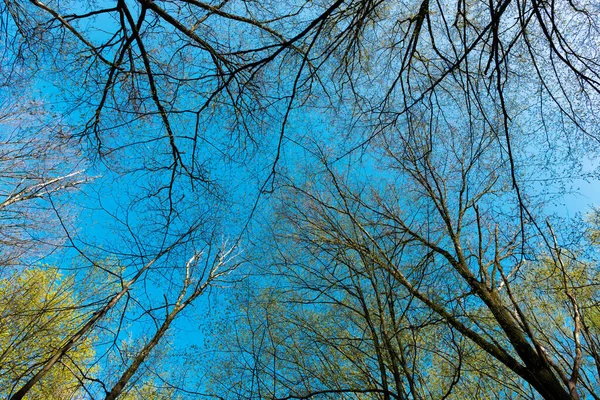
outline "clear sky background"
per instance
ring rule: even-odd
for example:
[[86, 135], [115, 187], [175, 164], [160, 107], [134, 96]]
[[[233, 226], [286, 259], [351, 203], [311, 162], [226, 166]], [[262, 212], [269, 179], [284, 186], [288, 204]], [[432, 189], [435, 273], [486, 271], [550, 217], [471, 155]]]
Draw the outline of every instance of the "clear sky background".
[[[211, 322], [222, 316], [241, 279], [254, 273], [254, 268], [269, 257], [256, 254], [254, 245], [265, 237], [273, 214], [273, 201], [282, 185], [290, 182], [311, 183], [319, 151], [327, 153], [340, 171], [349, 171], [359, 184], [384, 187], [387, 178], [367, 140], [380, 120], [370, 120], [370, 111], [355, 109], [351, 98], [334, 100], [336, 107], [329, 107], [325, 92], [333, 88], [344, 95], [350, 91], [338, 82], [333, 82], [331, 87], [296, 87], [293, 73], [298, 66], [299, 60], [280, 60], [256, 74], [262, 104], [250, 94], [233, 93], [248, 102], [234, 114], [221, 97], [197, 117], [193, 110], [199, 109], [215, 86], [214, 80], [204, 79], [180, 88], [169, 115], [185, 168], [178, 166], [172, 176], [169, 140], [162, 120], [150, 106], [148, 84], [140, 80], [140, 94], [127, 90], [127, 75], [110, 93], [98, 131], [84, 129], [93, 119], [105, 83], [93, 80], [106, 77], [106, 68], [95, 64], [86, 71], [79, 44], [68, 44], [61, 53], [44, 54], [48, 58], [34, 77], [26, 97], [43, 103], [51, 118], [56, 118], [73, 132], [71, 163], [64, 165], [64, 173], [84, 167], [90, 181], [76, 190], [56, 198], [60, 217], [69, 236], [63, 249], [40, 261], [84, 277], [99, 264], [128, 278], [197, 222], [200, 226], [181, 246], [159, 261], [132, 292], [127, 317], [118, 322], [118, 312], [100, 331], [115, 340], [100, 343], [96, 350], [106, 366], [114, 355], [101, 355], [115, 343], [123, 347], [137, 343], [156, 327], [149, 315], [164, 316], [164, 303], [173, 301], [182, 282], [182, 267], [195, 251], [204, 251], [205, 258], [214, 257], [219, 247], [236, 247], [237, 261], [244, 262], [238, 269], [200, 298], [176, 323], [167, 343], [173, 354], [192, 350], [203, 356], [210, 357]], [[534, 196], [547, 191], [546, 211], [568, 219], [584, 215], [600, 204], [596, 155], [589, 151], [580, 161], [583, 171], [566, 169], [564, 178], [557, 179], [552, 169], [540, 171], [530, 169], [519, 171], [540, 181], [526, 183]], [[158, 63], [173, 60], [174, 70], [182, 76], [211, 75], [212, 71], [202, 69], [211, 62], [210, 57], [195, 60], [196, 53], [183, 45], [175, 55], [171, 50], [177, 46], [169, 26], [161, 36], [151, 36], [146, 43]], [[251, 45], [251, 27], [236, 31], [233, 22], [210, 25], [210, 20], [205, 30], [215, 37], [230, 37], [230, 46]], [[113, 36], [119, 25], [112, 17], [102, 15], [82, 28], [91, 42], [98, 43]], [[380, 98], [382, 90], [372, 80], [359, 90], [367, 97]], [[160, 76], [164, 97], [174, 96], [168, 77]], [[463, 103], [448, 106], [448, 117], [459, 119], [457, 111]], [[523, 127], [539, 126], [541, 122], [523, 115]], [[115, 276], [97, 270], [102, 279], [117, 284]], [[299, 18], [309, 20], [319, 9], [307, 9]], [[548, 150], [534, 147], [519, 154], [542, 152]], [[108, 58], [115, 57], [113, 48], [105, 50]], [[326, 65], [320, 72], [333, 75]], [[109, 375], [110, 371], [100, 369], [99, 375]], [[589, 174], [589, 180], [569, 176], [582, 176]], [[290, 96], [294, 89], [299, 89], [297, 97]], [[381, 78], [381, 87], [390, 83]], [[197, 174], [196, 179], [188, 178], [192, 172]], [[514, 98], [516, 111], [520, 105]]]

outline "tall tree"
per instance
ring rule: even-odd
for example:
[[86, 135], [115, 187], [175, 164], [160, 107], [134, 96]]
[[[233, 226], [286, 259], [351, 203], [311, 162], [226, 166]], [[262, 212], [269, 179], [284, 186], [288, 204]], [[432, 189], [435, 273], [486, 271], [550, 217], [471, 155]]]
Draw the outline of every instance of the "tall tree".
[[18, 76], [25, 81], [11, 84], [5, 81], [9, 72], [0, 64], [0, 129], [2, 133], [0, 139], [0, 265], [7, 267], [13, 265], [26, 263], [36, 257], [42, 257], [64, 243], [66, 239], [60, 228], [57, 211], [67, 222], [73, 214], [62, 207], [60, 211], [53, 206], [52, 199], [60, 201], [89, 181], [89, 177], [85, 174], [86, 164], [81, 156], [70, 146], [68, 129], [61, 120], [48, 109], [48, 104], [34, 97], [31, 83], [26, 77]]
[[[405, 326], [405, 314], [395, 321], [391, 310], [406, 304], [420, 304], [435, 323], [422, 329], [429, 335], [459, 339], [450, 354], [466, 356], [473, 347], [480, 352], [472, 359], [489, 359], [516, 382], [526, 382], [545, 397], [575, 397], [586, 387], [583, 348], [593, 348], [582, 338], [585, 318], [568, 280], [562, 285], [573, 327], [573, 342], [560, 335], [556, 342], [539, 332], [515, 291], [524, 284], [522, 270], [544, 268], [550, 258], [564, 276], [571, 276], [565, 256], [579, 253], [561, 243], [563, 231], [545, 226], [544, 191], [560, 190], [562, 184], [586, 176], [584, 170], [598, 153], [598, 98], [600, 83], [597, 52], [599, 11], [594, 2], [468, 1], [311, 0], [274, 2], [227, 0], [221, 2], [132, 0], [80, 3], [7, 0], [0, 5], [7, 57], [1, 59], [8, 86], [23, 67], [33, 68], [38, 84], [49, 83], [44, 93], [55, 101], [71, 127], [73, 147], [93, 160], [98, 179], [81, 201], [90, 214], [77, 230], [63, 223], [70, 256], [77, 255], [78, 268], [103, 270], [115, 292], [105, 297], [81, 329], [38, 373], [46, 374], [90, 331], [109, 333], [105, 362], [112, 376], [123, 376], [130, 364], [112, 362], [125, 352], [120, 346], [126, 331], [147, 333], [167, 320], [157, 317], [158, 310], [173, 310], [185, 281], [185, 262], [220, 236], [232, 237], [236, 246], [249, 246], [257, 227], [253, 218], [271, 210], [270, 195], [289, 187], [302, 200], [284, 213], [309, 255], [324, 247], [354, 280], [340, 282], [340, 289], [350, 289], [364, 323], [371, 327], [363, 345], [380, 353], [369, 363], [369, 390], [382, 390], [381, 395], [409, 393], [405, 383], [428, 373], [402, 372], [401, 356], [414, 355], [415, 343], [405, 353], [393, 348], [390, 330]], [[458, 388], [459, 365], [452, 359], [439, 386], [450, 393]], [[112, 383], [105, 375], [89, 379], [89, 385], [111, 393]], [[345, 179], [342, 162], [367, 172]], [[298, 163], [312, 169], [307, 185]], [[99, 236], [93, 223], [109, 220]], [[114, 312], [118, 326], [102, 322]], [[338, 261], [349, 249], [356, 254]], [[119, 260], [106, 267], [100, 260]]]
[[[375, 152], [346, 168], [334, 166], [325, 153], [311, 169], [309, 183], [297, 186], [292, 179], [277, 215], [286, 221], [265, 251], [275, 254], [281, 269], [269, 272], [287, 277], [275, 280], [274, 300], [255, 299], [248, 320], [260, 320], [248, 333], [230, 341], [251, 381], [238, 383], [233, 392], [250, 397], [302, 398], [328, 394], [332, 397], [369, 392], [382, 398], [462, 398], [469, 395], [526, 396], [533, 392], [546, 399], [575, 399], [598, 396], [597, 329], [589, 290], [596, 291], [600, 282], [593, 249], [590, 253], [587, 242], [577, 241], [565, 248], [550, 225], [537, 224], [544, 206], [529, 200], [525, 219], [520, 196], [513, 191], [510, 160], [504, 157], [493, 132], [473, 143], [469, 131], [448, 117], [426, 125], [418, 122], [418, 113], [406, 118], [405, 130], [392, 130], [379, 135]], [[286, 307], [273, 302], [286, 299]], [[533, 151], [528, 162], [540, 156]], [[327, 370], [332, 358], [335, 371]], [[539, 171], [528, 171], [530, 180]]]
[[[3, 397], [10, 396], [16, 387], [34, 373], [40, 362], [50, 356], [75, 329], [85, 315], [80, 309], [79, 295], [75, 291], [73, 279], [64, 279], [52, 268], [37, 268], [3, 277], [0, 282], [0, 383]], [[28, 398], [72, 399], [82, 393], [82, 377], [93, 368], [88, 363], [92, 360], [94, 353], [92, 338], [88, 336], [49, 374], [30, 393]]]

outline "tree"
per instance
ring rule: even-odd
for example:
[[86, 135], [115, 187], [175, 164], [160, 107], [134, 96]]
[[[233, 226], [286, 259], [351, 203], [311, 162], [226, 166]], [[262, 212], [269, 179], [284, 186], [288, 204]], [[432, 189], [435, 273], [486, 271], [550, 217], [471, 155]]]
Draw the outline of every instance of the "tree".
[[[202, 295], [213, 281], [218, 280], [221, 276], [232, 272], [235, 267], [226, 265], [231, 261], [231, 249], [224, 249], [217, 255], [212, 263], [207, 261], [205, 267], [202, 271], [196, 272], [198, 262], [199, 262], [203, 254], [197, 254], [189, 259], [185, 266], [185, 276], [181, 290], [174, 304], [166, 303], [164, 307], [166, 316], [153, 335], [142, 347], [137, 353], [133, 360], [114, 385], [111, 390], [107, 392], [106, 400], [111, 400], [115, 399], [121, 395], [125, 387], [149, 355], [153, 348], [157, 346], [179, 313], [194, 302], [195, 299]], [[156, 320], [157, 326], [159, 320]]]
[[[73, 286], [74, 280], [62, 278], [53, 268], [46, 268], [33, 269], [3, 277], [0, 281], [0, 358], [0, 383], [3, 397], [10, 396], [14, 389], [34, 372], [40, 362], [53, 353], [69, 335], [81, 321], [85, 314], [79, 310], [80, 306], [78, 296]], [[29, 398], [72, 399], [81, 392], [82, 387], [81, 376], [92, 369], [88, 364], [94, 355], [93, 338], [87, 337], [49, 374], [30, 393]]]
[[[290, 180], [288, 195], [282, 198], [279, 217], [286, 220], [267, 249], [283, 267], [270, 273], [284, 276], [271, 291], [284, 306], [259, 298], [250, 308], [250, 321], [260, 321], [250, 335], [229, 339], [239, 358], [248, 362], [239, 367], [255, 378], [232, 391], [243, 397], [303, 398], [329, 394], [334, 398], [342, 393], [380, 393], [381, 398], [463, 398], [467, 396], [532, 396], [532, 392], [546, 399], [574, 399], [597, 395], [598, 365], [594, 302], [588, 295], [600, 285], [594, 261], [585, 260], [587, 243], [575, 243], [568, 249], [559, 244], [552, 226], [539, 226], [530, 201], [527, 218], [522, 218], [523, 207], [512, 188], [509, 159], [504, 158], [493, 133], [474, 144], [468, 131], [443, 120], [434, 127], [407, 120], [405, 131], [384, 132], [376, 139], [378, 152], [362, 161], [378, 168], [366, 174], [358, 162], [339, 172], [322, 152], [321, 169], [310, 167], [311, 179], [301, 187]], [[336, 370], [328, 371], [327, 362], [333, 357]]]
[[[0, 141], [0, 265], [5, 267], [23, 264], [36, 257], [42, 257], [64, 243], [65, 237], [61, 233], [60, 223], [55, 216], [57, 211], [51, 204], [51, 199], [60, 199], [90, 180], [85, 173], [85, 164], [82, 159], [69, 145], [69, 136], [64, 126], [51, 113], [43, 102], [37, 101], [27, 93], [32, 90], [25, 77], [20, 76], [26, 81], [10, 87], [7, 83], [0, 84], [2, 91], [0, 98], [0, 127], [2, 134]], [[63, 221], [68, 221], [70, 214], [62, 207], [61, 212]], [[8, 72], [0, 65], [0, 78], [3, 82]]]
[[[222, 235], [234, 238], [235, 246], [249, 245], [257, 230], [255, 216], [270, 211], [272, 195], [289, 189], [302, 195], [295, 214], [286, 216], [303, 241], [297, 243], [315, 252], [324, 246], [354, 279], [340, 282], [340, 290], [353, 291], [349, 299], [361, 307], [360, 320], [373, 326], [362, 346], [380, 353], [370, 359], [366, 383], [381, 388], [383, 396], [402, 393], [405, 381], [427, 375], [427, 360], [418, 372], [402, 372], [401, 354], [386, 336], [407, 321], [390, 317], [393, 307], [377, 303], [393, 294], [398, 306], [418, 303], [429, 311], [418, 318], [428, 322], [418, 345], [429, 337], [458, 338], [450, 353], [459, 358], [478, 351], [471, 360], [493, 358], [495, 368], [518, 382], [526, 381], [544, 396], [574, 397], [585, 381], [579, 351], [588, 345], [561, 339], [550, 347], [514, 293], [523, 284], [521, 270], [542, 268], [549, 259], [570, 277], [563, 255], [579, 253], [560, 243], [563, 232], [552, 234], [543, 222], [547, 215], [533, 180], [548, 182], [551, 189], [586, 174], [582, 171], [597, 152], [598, 59], [598, 11], [594, 3], [522, 1], [476, 2], [313, 0], [271, 3], [235, 0], [221, 2], [129, 0], [80, 4], [16, 0], [1, 3], [7, 56], [2, 61], [9, 86], [22, 67], [31, 66], [38, 81], [53, 83], [45, 93], [65, 101], [60, 107], [77, 141], [69, 143], [87, 155], [102, 178], [83, 202], [93, 215], [75, 229], [63, 224], [69, 256], [82, 261], [77, 268], [103, 270], [114, 292], [102, 299], [79, 332], [38, 373], [45, 374], [91, 331], [107, 333], [107, 354], [121, 355], [120, 343], [126, 329], [153, 334], [169, 319], [156, 317], [159, 310], [172, 310], [185, 283], [185, 261]], [[119, 357], [100, 357], [109, 365], [87, 384], [111, 393], [110, 376], [121, 376], [134, 364], [112, 362]], [[445, 361], [445, 378], [432, 393], [458, 393], [461, 362]], [[298, 162], [324, 169], [320, 186], [304, 185]], [[563, 283], [575, 332], [584, 331], [577, 298]], [[338, 169], [342, 162], [375, 172], [370, 179], [359, 175], [346, 182]], [[88, 221], [111, 220], [98, 241]], [[303, 126], [302, 113], [318, 111], [313, 130]], [[423, 358], [444, 360], [447, 354], [430, 351]], [[118, 261], [108, 267], [98, 261], [110, 258]], [[542, 348], [556, 353], [547, 358]], [[356, 188], [370, 186], [371, 194]]]
[[[65, 68], [58, 75], [68, 86], [82, 89], [74, 94], [79, 108], [85, 107], [81, 137], [88, 138], [101, 155], [120, 153], [125, 149], [155, 142], [168, 153], [163, 157], [155, 156], [147, 166], [172, 176], [163, 187], [169, 194], [177, 177], [184, 177], [199, 185], [210, 183], [206, 160], [201, 156], [205, 139], [227, 154], [250, 147], [269, 155], [268, 162], [276, 169], [286, 135], [297, 136], [285, 126], [291, 121], [294, 105], [306, 103], [313, 94], [315, 105], [343, 109], [347, 99], [351, 99], [350, 111], [359, 121], [346, 121], [349, 127], [366, 118], [375, 129], [352, 141], [351, 146], [359, 147], [418, 104], [441, 108], [449, 83], [455, 83], [455, 100], [461, 97], [474, 109], [487, 106], [476, 99], [484, 92], [499, 107], [497, 132], [511, 154], [509, 123], [516, 114], [508, 107], [520, 88], [539, 94], [523, 102], [524, 107], [541, 104], [540, 116], [550, 123], [558, 114], [566, 117], [555, 133], [561, 137], [573, 131], [594, 136], [593, 125], [584, 110], [591, 110], [599, 89], [595, 60], [585, 55], [597, 34], [595, 19], [597, 11], [592, 5], [568, 3], [559, 8], [540, 1], [487, 3], [462, 1], [442, 4], [426, 1], [311, 1], [280, 3], [276, 6], [243, 1], [216, 5], [195, 0], [178, 3], [143, 0], [87, 5], [74, 13], [67, 3], [17, 2], [5, 3], [4, 10], [12, 18], [6, 34], [22, 47], [21, 57], [28, 56], [27, 50], [59, 49], [61, 53], [45, 53]], [[212, 123], [237, 133], [222, 137], [202, 128]], [[256, 132], [271, 121], [278, 129], [269, 131], [274, 137], [263, 139]], [[587, 28], [587, 36], [576, 35], [569, 29], [577, 23]], [[107, 35], [94, 35], [88, 28], [102, 23]], [[141, 129], [140, 121], [162, 127], [159, 131]]]

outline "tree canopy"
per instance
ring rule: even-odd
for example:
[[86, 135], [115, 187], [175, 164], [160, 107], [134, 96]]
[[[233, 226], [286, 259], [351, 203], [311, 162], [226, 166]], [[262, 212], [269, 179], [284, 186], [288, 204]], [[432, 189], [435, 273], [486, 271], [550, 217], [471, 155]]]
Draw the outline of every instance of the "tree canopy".
[[[9, 395], [15, 386], [29, 377], [38, 367], [40, 362], [52, 354], [73, 331], [80, 322], [83, 316], [79, 309], [78, 297], [74, 291], [72, 280], [64, 280], [52, 269], [30, 269], [20, 274], [5, 277], [0, 280], [0, 296], [2, 303], [0, 310], [0, 383], [3, 397]], [[88, 364], [95, 354], [91, 338], [87, 337], [78, 346], [29, 393], [28, 398], [71, 399], [82, 387], [80, 375], [93, 372], [93, 367]]]
[[[61, 381], [66, 398], [329, 398], [420, 399], [503, 398], [598, 399], [600, 375], [598, 236], [598, 183], [600, 72], [600, 7], [593, 1], [500, 0], [496, 1], [284, 0], [126, 0], [85, 2], [5, 0], [0, 6], [3, 44], [0, 73], [0, 270], [2, 304], [14, 306], [10, 341], [29, 331], [37, 346], [14, 347], [15, 375], [7, 375], [8, 398], [18, 400]], [[68, 309], [49, 314], [59, 324], [52, 327], [57, 340], [39, 340], [45, 319], [33, 322], [20, 310], [41, 308], [54, 296]], [[55, 295], [15, 301], [11, 285], [25, 292], [29, 281]], [[58, 275], [56, 289], [44, 265], [53, 265]], [[86, 291], [59, 290], [63, 282]]]

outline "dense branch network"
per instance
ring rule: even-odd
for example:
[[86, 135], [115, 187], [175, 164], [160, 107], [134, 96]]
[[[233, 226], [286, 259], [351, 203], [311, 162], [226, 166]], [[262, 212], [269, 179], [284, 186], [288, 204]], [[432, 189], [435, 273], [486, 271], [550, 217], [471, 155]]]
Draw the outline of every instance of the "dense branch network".
[[[124, 395], [181, 312], [235, 270], [226, 248], [197, 271], [198, 253], [217, 248], [216, 236], [236, 237], [232, 248], [256, 246], [259, 260], [270, 260], [251, 302], [241, 308], [250, 329], [236, 337], [239, 353], [250, 358], [239, 374], [249, 374], [249, 384], [215, 376], [224, 392], [250, 398], [308, 398], [366, 394], [380, 399], [472, 397], [478, 384], [489, 394], [494, 379], [504, 381], [505, 396], [538, 394], [547, 399], [596, 397], [600, 355], [592, 289], [598, 286], [596, 270], [585, 272], [584, 246], [564, 249], [557, 223], [549, 223], [540, 181], [559, 186], [559, 176], [578, 179], [598, 150], [600, 67], [597, 52], [600, 12], [594, 2], [519, 0], [441, 2], [432, 0], [200, 1], [119, 0], [73, 4], [64, 1], [6, 0], [0, 6], [5, 46], [0, 87], [15, 85], [16, 76], [31, 74], [32, 84], [52, 99], [71, 128], [48, 136], [47, 143], [61, 143], [101, 172], [87, 179], [81, 169], [39, 163], [40, 176], [13, 174], [26, 150], [35, 134], [16, 123], [18, 133], [0, 142], [0, 165], [12, 165], [0, 179], [0, 215], [34, 220], [31, 206], [47, 200], [62, 227], [65, 246], [81, 262], [109, 279], [94, 301], [96, 311], [31, 371], [15, 381], [11, 399], [22, 398], [81, 343], [97, 333], [104, 338], [96, 360], [116, 369], [115, 380], [84, 368], [72, 368], [87, 393], [104, 393], [109, 400]], [[94, 242], [67, 223], [55, 198], [88, 186], [97, 191], [79, 204], [111, 221], [108, 245]], [[128, 359], [123, 333], [137, 324], [148, 328]], [[289, 290], [270, 283], [276, 268]], [[260, 227], [261, 212], [275, 216], [267, 229]], [[432, 367], [439, 367], [440, 375], [431, 381]], [[235, 286], [251, 277], [236, 275]], [[568, 314], [568, 321], [549, 314]], [[435, 349], [436, 339], [448, 347]], [[276, 303], [278, 295], [290, 308]], [[196, 267], [197, 282], [189, 276]], [[480, 370], [487, 363], [494, 372]]]

